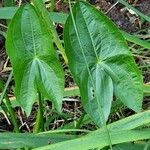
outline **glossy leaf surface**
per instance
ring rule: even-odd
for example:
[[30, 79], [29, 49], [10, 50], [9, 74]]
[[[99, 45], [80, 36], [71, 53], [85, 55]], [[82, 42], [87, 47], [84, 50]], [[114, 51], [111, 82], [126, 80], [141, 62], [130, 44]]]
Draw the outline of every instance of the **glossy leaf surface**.
[[10, 58], [13, 68], [14, 73], [16, 90], [15, 89], [17, 99], [20, 101], [21, 105], [29, 116], [33, 103], [36, 98], [37, 91], [41, 92], [43, 95], [53, 101], [57, 110], [60, 112], [61, 108], [64, 86], [64, 81], [63, 72], [55, 53], [52, 42], [51, 38], [43, 22], [36, 12], [33, 6], [29, 4], [23, 6], [18, 10], [11, 23], [8, 30], [7, 39], [6, 45], [8, 54]]
[[[73, 16], [70, 15], [67, 20], [65, 25], [64, 36], [65, 48], [69, 63], [69, 66], [74, 78], [80, 89], [80, 91], [85, 110], [89, 113], [93, 120], [100, 126], [102, 125], [102, 121], [100, 124], [102, 113], [100, 110], [101, 106], [105, 120], [107, 120], [110, 110], [113, 92], [114, 91], [115, 95], [126, 105], [135, 111], [140, 111], [141, 109], [143, 95], [142, 84], [142, 77], [128, 49], [128, 47], [122, 35], [117, 28], [104, 14], [100, 12], [90, 5], [84, 2], [79, 2], [74, 5], [73, 11]], [[91, 95], [91, 91], [95, 91], [93, 93], [94, 99]]]

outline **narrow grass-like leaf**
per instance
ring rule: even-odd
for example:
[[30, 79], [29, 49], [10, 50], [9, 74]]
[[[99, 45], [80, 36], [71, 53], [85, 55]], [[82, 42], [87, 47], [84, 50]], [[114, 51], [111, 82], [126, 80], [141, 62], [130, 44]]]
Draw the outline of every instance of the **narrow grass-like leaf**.
[[16, 133], [0, 133], [0, 149], [13, 149], [26, 147], [30, 148], [34, 148], [38, 147], [55, 143], [63, 141], [72, 139], [76, 137], [78, 137], [73, 135], [57, 134], [53, 133], [43, 134], [42, 135], [38, 134]]
[[144, 95], [146, 96], [150, 96], [150, 84], [144, 84], [143, 89]]
[[[77, 139], [67, 141], [54, 144], [47, 146], [46, 146], [39, 148], [33, 149], [36, 150], [55, 150], [68, 150], [66, 149], [73, 150], [87, 150], [97, 148], [101, 149], [110, 144], [107, 141], [107, 136], [105, 132], [101, 134], [97, 133], [94, 136], [94, 134], [91, 136], [88, 135]], [[110, 135], [112, 140], [112, 144], [117, 144], [125, 142], [129, 142], [138, 140], [149, 139], [150, 137], [150, 129], [142, 129], [140, 130], [127, 130], [110, 132]]]
[[64, 85], [63, 72], [55, 53], [50, 35], [42, 20], [38, 15], [36, 11], [32, 5], [28, 4], [27, 5], [20, 7], [13, 19], [9, 27], [7, 35], [6, 48], [12, 64], [15, 80], [15, 84], [16, 88], [15, 90], [17, 99], [28, 115], [30, 114], [32, 106], [36, 98], [37, 91], [41, 92], [43, 96], [47, 97], [54, 102], [56, 108], [60, 113], [62, 101]]
[[[144, 129], [134, 130], [134, 129], [150, 123], [150, 110], [147, 110], [147, 111], [133, 115], [124, 119], [122, 119], [118, 121], [108, 125], [109, 130], [112, 141], [112, 144], [116, 144], [126, 142], [137, 141], [135, 140], [149, 139], [150, 137], [150, 129]], [[107, 135], [104, 128], [101, 128], [97, 130], [92, 132], [87, 135], [80, 138], [64, 142], [61, 142], [56, 144], [52, 144], [52, 145], [39, 148], [35, 149], [38, 150], [51, 150], [55, 149], [55, 150], [59, 149], [63, 150], [67, 149], [72, 150], [77, 150], [75, 149], [81, 150], [85, 150], [95, 148], [102, 148], [109, 145], [109, 144], [107, 141]]]
[[145, 40], [142, 40], [137, 37], [134, 35], [128, 33], [124, 31], [121, 31], [123, 35], [126, 40], [132, 42], [145, 48], [149, 50], [150, 50], [150, 43]]
[[[12, 78], [13, 73], [12, 70], [5, 85], [3, 89], [2, 90], [2, 94], [0, 96], [0, 104], [1, 104], [5, 95], [10, 82]], [[0, 84], [1, 84], [2, 87], [2, 80]]]
[[13, 6], [15, 4], [15, 0], [4, 0], [4, 4], [6, 7], [11, 6]]
[[122, 144], [118, 144], [118, 145], [113, 147], [113, 150], [144, 150], [145, 144], [144, 142], [144, 144], [136, 143], [126, 143]]
[[[108, 125], [109, 130], [112, 131], [126, 130], [130, 130], [140, 127], [149, 123], [150, 123], [150, 110], [146, 110], [148, 111], [138, 113], [138, 114], [133, 115], [120, 120], [115, 122]], [[99, 131], [98, 130], [93, 132], [101, 132], [100, 131], [101, 129], [100, 128]]]
[[[15, 0], [4, 0], [3, 5], [4, 3], [4, 7], [10, 7], [15, 5]], [[6, 23], [8, 25], [10, 21], [11, 20], [7, 20]]]
[[0, 19], [12, 19], [16, 12], [18, 8], [16, 7], [1, 7], [0, 10]]
[[[17, 12], [18, 8], [19, 7], [1, 7], [0, 10], [0, 19], [12, 19], [16, 12]], [[56, 23], [65, 24], [66, 20], [67, 20], [68, 14], [59, 12], [49, 12], [49, 16], [52, 21]]]
[[145, 15], [137, 9], [132, 6], [133, 5], [127, 4], [129, 3], [124, 0], [116, 0], [125, 6], [129, 9], [130, 9], [135, 12], [135, 13], [149, 22], [150, 22], [150, 17], [146, 15]]
[[[123, 130], [131, 130], [136, 128], [141, 127], [150, 123], [149, 116], [150, 118], [150, 110], [147, 110], [147, 111], [133, 115], [129, 117], [125, 118], [115, 122], [108, 125], [107, 124], [109, 131], [113, 131], [115, 132]], [[104, 128], [101, 128], [93, 132], [88, 135], [92, 136], [98, 133], [101, 134], [103, 134], [104, 130]]]
[[2, 90], [4, 86], [2, 80], [0, 78], [0, 90]]

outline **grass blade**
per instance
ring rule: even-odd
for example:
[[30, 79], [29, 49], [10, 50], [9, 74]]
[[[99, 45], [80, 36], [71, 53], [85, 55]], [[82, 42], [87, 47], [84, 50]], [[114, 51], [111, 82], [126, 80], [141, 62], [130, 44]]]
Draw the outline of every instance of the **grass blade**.
[[146, 96], [150, 96], [150, 84], [144, 84], [143, 89], [145, 97]]
[[7, 88], [12, 78], [13, 74], [12, 70], [5, 85], [1, 95], [0, 98], [0, 104], [1, 104], [4, 97], [6, 93]]
[[150, 17], [146, 15], [145, 15], [141, 12], [132, 6], [128, 4], [128, 3], [123, 0], [116, 0], [125, 6], [129, 9], [133, 10], [135, 13], [149, 22], [150, 22]]
[[[54, 144], [47, 146], [46, 146], [39, 148], [33, 149], [36, 150], [61, 150], [68, 150], [66, 149], [73, 150], [85, 150], [89, 149], [98, 148], [100, 149], [104, 147], [109, 145], [109, 143], [107, 141], [107, 136], [105, 132], [101, 133], [103, 134], [97, 133], [92, 136], [89, 136], [89, 135], [76, 139], [67, 141]], [[145, 129], [141, 130], [133, 130], [115, 131], [111, 131], [110, 134], [112, 140], [112, 144], [117, 144], [125, 142], [135, 141], [138, 140], [149, 139], [150, 137], [150, 129]]]
[[[131, 116], [108, 125], [108, 127], [110, 130], [110, 134], [112, 142], [112, 144], [116, 144], [126, 142], [137, 141], [135, 140], [149, 139], [150, 137], [150, 129], [145, 129], [133, 130], [136, 128], [146, 124], [150, 123], [150, 110], [140, 113]], [[92, 132], [87, 135], [77, 139], [71, 140], [64, 142], [62, 142], [39, 148], [35, 149], [38, 150], [54, 150], [52, 149], [59, 150], [59, 149], [64, 150], [68, 149], [71, 150], [77, 150], [75, 149], [81, 150], [85, 150], [95, 148], [102, 148], [109, 145], [109, 144], [107, 141], [107, 135], [104, 128], [102, 128]]]
[[146, 40], [142, 40], [135, 36], [124, 31], [122, 31], [122, 33], [125, 39], [128, 41], [132, 42], [145, 48], [150, 50], [150, 43], [145, 41]]
[[17, 133], [0, 133], [0, 149], [12, 149], [25, 147], [32, 148], [38, 147], [50, 144], [51, 143], [55, 143], [63, 141], [72, 139], [78, 136], [69, 135], [59, 134], [52, 133], [50, 134], [44, 134], [40, 135], [36, 134]]

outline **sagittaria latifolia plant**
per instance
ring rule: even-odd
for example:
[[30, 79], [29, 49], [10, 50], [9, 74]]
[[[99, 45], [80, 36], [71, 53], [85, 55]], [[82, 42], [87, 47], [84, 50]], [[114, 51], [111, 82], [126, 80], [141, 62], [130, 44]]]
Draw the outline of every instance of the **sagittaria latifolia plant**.
[[[6, 45], [7, 50], [13, 69], [15, 81], [15, 95], [21, 106], [29, 117], [33, 104], [37, 98], [37, 93], [39, 96], [39, 107], [43, 105], [44, 98], [51, 100], [54, 104], [56, 109], [60, 114], [64, 88], [64, 74], [55, 49], [52, 42], [54, 41], [66, 61], [68, 58], [68, 64], [75, 81], [79, 87], [81, 96], [81, 101], [84, 108], [96, 125], [100, 127], [106, 127], [99, 132], [104, 136], [102, 138], [102, 146], [97, 142], [90, 146], [89, 141], [92, 140], [92, 135], [82, 139], [87, 145], [79, 145], [78, 149], [102, 148], [109, 145], [112, 150], [112, 144], [119, 143], [111, 138], [116, 136], [113, 131], [118, 131], [118, 135], [124, 135], [129, 132], [129, 130], [137, 127], [141, 125], [140, 123], [133, 125], [135, 127], [126, 126], [122, 127], [122, 123], [115, 123], [107, 127], [106, 122], [110, 113], [114, 94], [117, 99], [121, 101], [128, 107], [137, 112], [141, 111], [142, 107], [143, 93], [143, 85], [142, 76], [129, 50], [126, 42], [119, 30], [112, 22], [109, 18], [89, 4], [85, 2], [77, 2], [72, 9], [70, 4], [70, 14], [68, 17], [64, 27], [64, 39], [65, 51], [63, 51], [62, 45], [60, 45], [58, 37], [54, 35], [54, 29], [51, 25], [50, 20], [44, 7], [41, 0], [37, 1], [33, 0], [33, 4], [28, 4], [21, 6], [13, 18], [8, 29]], [[147, 139], [150, 135], [143, 135], [147, 132], [141, 131], [142, 137], [137, 136], [137, 132], [129, 133], [136, 136], [128, 140]], [[40, 149], [67, 149], [62, 143], [46, 147]], [[79, 140], [71, 140], [63, 144], [71, 144], [68, 149], [72, 150], [76, 149], [76, 143], [79, 143]], [[128, 130], [125, 132], [116, 130], [116, 126], [125, 130]], [[98, 132], [94, 132], [94, 140], [99, 137]], [[123, 121], [123, 123], [129, 122], [129, 119]], [[106, 132], [107, 140], [104, 138]], [[131, 116], [131, 120], [136, 118]], [[124, 141], [128, 142], [127, 137]], [[120, 143], [124, 140], [120, 139]]]
[[15, 87], [16, 87], [15, 91], [17, 99], [26, 112], [27, 116], [29, 116], [31, 111], [32, 105], [34, 103], [37, 96], [37, 92], [42, 94], [43, 96], [48, 98], [53, 101], [58, 112], [61, 112], [61, 107], [63, 95], [64, 85], [64, 76], [61, 65], [58, 60], [52, 43], [52, 39], [46, 26], [42, 20], [42, 18], [31, 4], [26, 5], [21, 7], [17, 12], [12, 20], [8, 30], [7, 37], [7, 41], [6, 45], [8, 54], [12, 63], [15, 80]]
[[113, 100], [113, 93], [127, 106], [135, 111], [140, 111], [142, 103], [143, 96], [142, 83], [142, 77], [137, 67], [125, 41], [123, 37], [115, 25], [103, 14], [88, 4], [83, 2], [80, 2], [75, 5], [71, 13], [66, 22], [64, 32], [64, 38], [65, 48], [67, 56], [69, 63], [69, 67], [73, 75], [76, 82], [79, 86], [83, 105], [85, 109], [90, 115], [93, 119], [97, 125], [101, 126], [103, 121], [103, 113], [106, 121], [110, 112], [112, 100]]
[[[80, 89], [83, 105], [85, 109], [99, 125], [101, 119], [100, 106], [102, 109], [106, 120], [107, 120], [110, 110], [113, 97], [113, 93], [126, 105], [135, 111], [140, 111], [141, 109], [143, 94], [142, 85], [142, 77], [137, 67], [125, 41], [119, 30], [117, 28], [106, 16], [88, 4], [83, 2], [75, 4], [73, 11], [66, 21], [64, 32], [64, 40], [66, 53], [69, 63], [69, 67], [74, 77], [74, 78]], [[37, 10], [31, 4], [27, 4], [19, 9], [12, 20], [8, 30], [6, 48], [12, 64], [14, 73], [16, 88], [15, 92], [18, 100], [28, 115], [30, 114], [32, 105], [36, 98], [37, 91], [54, 102], [56, 108], [60, 113], [63, 94], [64, 82], [64, 75], [52, 43], [52, 39], [48, 29]]]

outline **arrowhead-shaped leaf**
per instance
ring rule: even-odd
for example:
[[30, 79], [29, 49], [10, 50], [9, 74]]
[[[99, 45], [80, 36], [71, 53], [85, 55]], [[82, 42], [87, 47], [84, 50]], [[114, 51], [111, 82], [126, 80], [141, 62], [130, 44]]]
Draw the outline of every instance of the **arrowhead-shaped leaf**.
[[7, 36], [7, 40], [6, 45], [8, 54], [13, 67], [13, 69], [15, 80], [15, 84], [16, 88], [15, 90], [17, 99], [19, 100], [22, 106], [28, 115], [29, 115], [31, 111], [32, 105], [36, 99], [37, 91], [43, 93], [41, 94], [53, 101], [57, 110], [60, 112], [61, 111], [61, 107], [63, 95], [64, 85], [64, 77], [63, 72], [56, 55], [50, 35], [45, 25], [42, 20], [38, 15], [36, 11], [32, 5], [28, 4], [23, 6], [18, 10], [11, 23], [8, 30]]
[[132, 109], [136, 111], [140, 111], [141, 109], [143, 95], [142, 88], [142, 77], [128, 49], [128, 47], [123, 37], [117, 28], [104, 14], [100, 12], [90, 5], [84, 2], [79, 2], [74, 6], [72, 15], [70, 14], [66, 22], [64, 32], [64, 38], [66, 53], [68, 58], [69, 64], [70, 69], [80, 89], [82, 101], [85, 109], [90, 115], [96, 123], [100, 126], [102, 125], [102, 116], [107, 120], [110, 111], [112, 98], [113, 96], [113, 91], [118, 98], [126, 105]]
[[[88, 90], [81, 88], [81, 95], [83, 95], [86, 91], [89, 93], [86, 93], [87, 95], [86, 99], [87, 98], [86, 102], [84, 99], [83, 101], [85, 108], [90, 111], [90, 115], [91, 114], [94, 121], [95, 122], [99, 125], [103, 125], [101, 124], [104, 123], [103, 119], [105, 119], [106, 122], [110, 113], [111, 105], [113, 97], [113, 83], [111, 78], [104, 70], [100, 65], [97, 65], [93, 72], [92, 73], [92, 77], [94, 85], [92, 83], [89, 77], [87, 86]], [[92, 87], [95, 86], [95, 89]], [[82, 83], [85, 84], [87, 83]], [[102, 108], [102, 113], [101, 111]], [[104, 118], [102, 118], [103, 116]]]

